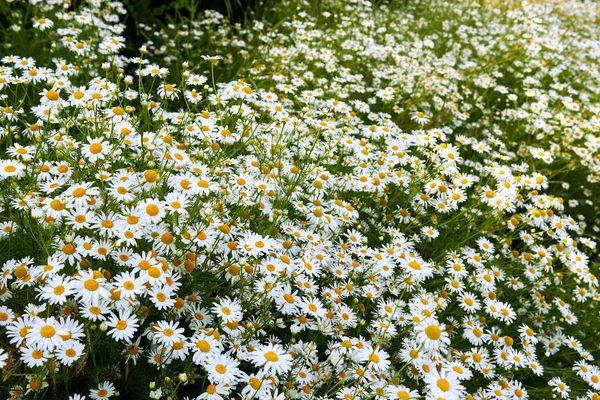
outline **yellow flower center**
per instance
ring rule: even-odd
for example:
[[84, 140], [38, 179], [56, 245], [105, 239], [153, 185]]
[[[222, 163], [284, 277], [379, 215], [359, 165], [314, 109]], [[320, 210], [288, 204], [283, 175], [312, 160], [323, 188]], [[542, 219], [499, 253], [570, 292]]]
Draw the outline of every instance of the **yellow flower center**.
[[438, 340], [441, 336], [441, 329], [436, 325], [430, 325], [425, 329], [425, 333], [429, 339], [434, 340]]
[[46, 325], [40, 329], [40, 335], [45, 338], [50, 338], [54, 336], [56, 332], [55, 328], [49, 325]]
[[264, 355], [264, 357], [267, 361], [272, 362], [277, 362], [279, 359], [278, 355], [275, 352], [271, 351], [267, 351]]

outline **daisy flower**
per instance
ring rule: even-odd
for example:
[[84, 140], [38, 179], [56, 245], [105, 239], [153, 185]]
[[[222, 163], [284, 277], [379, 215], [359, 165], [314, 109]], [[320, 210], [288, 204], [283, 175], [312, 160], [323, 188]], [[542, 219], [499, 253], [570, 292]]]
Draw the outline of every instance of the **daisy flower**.
[[102, 383], [96, 388], [90, 390], [89, 394], [92, 399], [97, 400], [107, 399], [113, 396], [115, 392], [115, 388], [113, 384], [107, 381]]
[[47, 260], [45, 265], [41, 265], [36, 268], [36, 272], [31, 273], [35, 276], [40, 279], [46, 279], [47, 277], [56, 275], [60, 271], [64, 268], [64, 264], [61, 259], [55, 256], [50, 256]]
[[366, 346], [361, 353], [361, 361], [366, 362], [367, 367], [374, 370], [383, 372], [387, 371], [390, 365], [389, 356], [387, 353], [380, 348], [372, 349]]
[[271, 343], [267, 345], [259, 345], [251, 352], [249, 354], [250, 361], [257, 367], [263, 367], [264, 371], [268, 373], [272, 373], [281, 375], [286, 373], [292, 368], [292, 358], [290, 354], [286, 353], [284, 349], [278, 344]]
[[251, 233], [241, 240], [240, 247], [242, 251], [243, 251], [250, 256], [256, 256], [260, 255], [264, 253], [270, 252], [275, 249], [277, 243], [273, 239], [264, 237], [258, 234]]
[[54, 354], [61, 364], [68, 366], [72, 365], [76, 361], [81, 357], [85, 349], [85, 346], [79, 342], [75, 340], [67, 340], [62, 343], [60, 347], [56, 350]]
[[85, 270], [87, 271], [80, 271], [76, 277], [73, 286], [76, 290], [75, 296], [80, 299], [85, 303], [97, 304], [102, 299], [110, 299], [110, 292], [104, 287], [105, 277], [98, 271]]
[[63, 194], [65, 196], [71, 198], [72, 203], [77, 206], [88, 206], [94, 197], [98, 197], [100, 194], [100, 190], [92, 185], [94, 184], [90, 182], [79, 182], [69, 187]]
[[86, 161], [95, 162], [99, 160], [104, 160], [105, 158], [111, 150], [109, 142], [104, 142], [102, 138], [93, 139], [89, 136], [86, 141], [89, 142], [81, 147], [82, 155]]
[[235, 322], [239, 322], [243, 317], [242, 307], [238, 303], [233, 301], [226, 297], [218, 302], [215, 302], [211, 310], [226, 323]]
[[7, 148], [6, 152], [13, 157], [18, 158], [24, 161], [31, 161], [36, 151], [36, 146], [22, 146], [16, 143], [14, 145]]
[[186, 209], [189, 205], [189, 199], [187, 195], [183, 193], [177, 193], [173, 192], [168, 194], [165, 198], [165, 202], [166, 204], [165, 208], [167, 212], [175, 213], [181, 215], [188, 215], [188, 211]]
[[50, 28], [54, 25], [53, 21], [47, 18], [41, 17], [43, 18], [40, 18], [34, 19], [33, 23], [33, 27], [41, 30], [42, 31]]
[[120, 291], [121, 298], [125, 298], [134, 297], [139, 294], [143, 293], [146, 289], [144, 285], [146, 282], [146, 280], [140, 277], [136, 277], [135, 273], [131, 272], [124, 272], [117, 275], [114, 279], [113, 284], [116, 290]]
[[473, 313], [477, 311], [481, 308], [481, 303], [473, 293], [469, 292], [463, 292], [459, 297], [459, 301], [460, 307], [469, 313]]
[[196, 397], [196, 400], [223, 400], [229, 397], [231, 391], [231, 387], [227, 384], [221, 383], [216, 385], [210, 384], [206, 387], [205, 392], [201, 393], [200, 395]]
[[322, 318], [326, 315], [327, 311], [320, 300], [316, 298], [311, 298], [299, 301], [299, 308], [303, 310], [304, 312], [317, 319], [317, 320]]
[[40, 293], [38, 297], [43, 300], [47, 300], [49, 304], [53, 305], [56, 304], [63, 305], [67, 301], [67, 297], [75, 293], [74, 284], [71, 279], [71, 278], [59, 275], [56, 275], [49, 278], [41, 289], [39, 289]]
[[172, 290], [168, 286], [154, 285], [148, 292], [149, 297], [152, 302], [158, 310], [163, 310], [171, 308], [175, 304], [175, 300], [171, 297], [172, 295]]
[[162, 77], [168, 74], [169, 72], [167, 68], [162, 68], [155, 64], [150, 64], [140, 71], [140, 76]]
[[149, 223], [154, 224], [159, 223], [166, 214], [166, 210], [165, 203], [159, 199], [149, 198], [151, 199], [146, 199], [139, 203], [137, 207], [138, 212], [142, 215], [142, 221], [145, 223]]
[[425, 382], [429, 390], [430, 394], [427, 398], [430, 399], [434, 399], [441, 398], [449, 400], [457, 400], [463, 398], [464, 394], [464, 387], [461, 385], [459, 380], [452, 374], [443, 372], [439, 373], [434, 369], [431, 372], [425, 375]]
[[184, 328], [178, 328], [179, 324], [177, 322], [169, 321], [160, 321], [153, 325], [154, 340], [160, 344], [167, 345], [173, 345], [173, 343], [178, 342], [185, 339], [184, 334], [183, 336]]
[[430, 121], [429, 117], [423, 112], [421, 111], [415, 111], [411, 116], [411, 120], [421, 125], [426, 125]]
[[32, 344], [28, 346], [20, 348], [21, 356], [22, 361], [30, 368], [35, 367], [41, 367], [54, 355], [46, 349], [44, 349], [38, 344]]
[[82, 302], [81, 307], [81, 312], [84, 318], [86, 318], [92, 321], [104, 321], [106, 318], [104, 314], [106, 314], [109, 312], [109, 308], [108, 303], [104, 300], [100, 300], [97, 304]]
[[135, 333], [136, 330], [139, 325], [136, 317], [132, 315], [130, 310], [126, 309], [124, 310], [120, 310], [118, 317], [113, 313], [111, 312], [110, 316], [107, 322], [108, 327], [113, 329], [108, 331], [108, 334], [112, 336], [116, 340], [130, 341]]
[[9, 308], [5, 306], [0, 306], [0, 326], [5, 326], [12, 323], [15, 317], [15, 315], [13, 311]]
[[220, 353], [224, 349], [221, 343], [211, 335], [207, 335], [203, 333], [199, 333], [190, 339], [191, 345], [192, 350], [193, 348], [193, 362], [199, 365], [203, 364], [206, 359], [210, 356]]
[[51, 350], [62, 343], [62, 338], [59, 336], [66, 334], [66, 330], [61, 328], [54, 317], [51, 317], [47, 319], [37, 318], [33, 323], [26, 336], [26, 340], [29, 345], [34, 344], [41, 350]]
[[71, 209], [68, 215], [66, 216], [65, 221], [68, 225], [72, 225], [72, 226], [75, 231], [88, 228], [96, 222], [97, 218], [94, 213], [85, 206], [78, 205]]
[[570, 386], [569, 386], [562, 381], [559, 377], [555, 377], [549, 381], [548, 384], [552, 389], [552, 391], [556, 393], [562, 397], [560, 398], [566, 399], [570, 397]]
[[448, 334], [445, 330], [443, 325], [432, 319], [427, 319], [418, 324], [415, 328], [414, 327], [417, 339], [423, 346], [424, 350], [431, 351], [433, 350], [438, 351], [444, 349], [450, 344], [450, 339]]
[[208, 374], [209, 380], [213, 383], [222, 383], [232, 385], [234, 385], [242, 379], [244, 379], [245, 375], [239, 368], [239, 362], [227, 355], [221, 354], [218, 355], [210, 356], [206, 359], [204, 367]]
[[386, 395], [390, 398], [403, 399], [409, 400], [410, 399], [416, 399], [421, 397], [418, 391], [411, 389], [403, 385], [388, 385], [385, 391]]
[[189, 85], [193, 85], [200, 86], [206, 83], [207, 79], [205, 76], [201, 75], [194, 74], [190, 74], [190, 75], [187, 80], [187, 84]]

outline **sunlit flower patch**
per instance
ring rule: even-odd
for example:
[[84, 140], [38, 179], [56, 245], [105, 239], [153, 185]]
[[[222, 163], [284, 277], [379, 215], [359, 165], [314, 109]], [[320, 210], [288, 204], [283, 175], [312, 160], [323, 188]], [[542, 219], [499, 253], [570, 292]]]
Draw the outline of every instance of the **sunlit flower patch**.
[[392, 2], [344, 1], [274, 2], [240, 26], [214, 11], [182, 13], [173, 24], [138, 26], [150, 39], [140, 49], [127, 48], [125, 5], [118, 1], [6, 1], [5, 43], [0, 48], [0, 391], [6, 398], [103, 399], [122, 397], [163, 399], [471, 399], [600, 399], [598, 352], [598, 181], [600, 177], [600, 115], [598, 5], [575, 1]]

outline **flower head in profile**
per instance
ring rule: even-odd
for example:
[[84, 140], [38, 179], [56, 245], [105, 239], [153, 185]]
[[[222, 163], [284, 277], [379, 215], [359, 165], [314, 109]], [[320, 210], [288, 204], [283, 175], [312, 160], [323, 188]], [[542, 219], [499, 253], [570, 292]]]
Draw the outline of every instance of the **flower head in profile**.
[[205, 55], [200, 56], [205, 60], [209, 61], [211, 63], [216, 64], [219, 60], [223, 59], [223, 57], [219, 55], [211, 56]]

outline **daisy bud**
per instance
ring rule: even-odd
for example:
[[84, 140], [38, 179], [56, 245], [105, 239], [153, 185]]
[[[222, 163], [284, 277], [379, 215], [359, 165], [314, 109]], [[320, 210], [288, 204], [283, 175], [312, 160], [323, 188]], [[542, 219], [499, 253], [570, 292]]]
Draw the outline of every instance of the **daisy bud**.
[[42, 210], [38, 208], [35, 208], [31, 210], [31, 217], [35, 219], [39, 219], [43, 217], [43, 212]]
[[99, 327], [100, 331], [105, 332], [108, 328], [108, 324], [107, 326], [106, 322], [102, 322]]
[[150, 168], [154, 168], [156, 165], [154, 161], [148, 161], [147, 166]]
[[187, 374], [185, 373], [180, 373], [178, 377], [178, 379], [182, 382], [187, 382], [188, 378]]
[[152, 381], [151, 383], [150, 381], [149, 387], [150, 389], [154, 389], [156, 385], [156, 383]]

